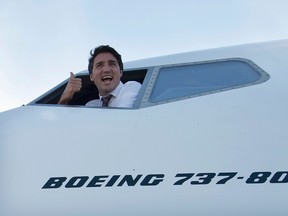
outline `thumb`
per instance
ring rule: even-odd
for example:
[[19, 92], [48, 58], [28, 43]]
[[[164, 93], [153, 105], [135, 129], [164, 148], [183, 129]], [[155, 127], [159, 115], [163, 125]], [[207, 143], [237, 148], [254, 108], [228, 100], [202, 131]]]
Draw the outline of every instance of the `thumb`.
[[75, 78], [74, 74], [72, 73], [74, 72], [70, 72], [70, 79], [73, 78]]

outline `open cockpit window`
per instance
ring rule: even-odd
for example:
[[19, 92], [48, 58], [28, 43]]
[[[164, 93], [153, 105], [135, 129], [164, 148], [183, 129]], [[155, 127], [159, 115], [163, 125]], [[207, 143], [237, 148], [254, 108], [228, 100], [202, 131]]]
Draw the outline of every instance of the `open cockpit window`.
[[196, 63], [174, 65], [159, 67], [154, 69], [154, 79], [151, 79], [150, 86], [152, 86], [145, 95], [149, 95], [144, 103], [148, 106], [172, 101], [182, 99], [198, 96], [241, 87], [257, 84], [265, 81], [269, 79], [269, 75], [251, 61], [244, 59], [233, 59], [218, 60]]
[[[84, 106], [87, 102], [92, 100], [94, 99], [98, 99], [99, 97], [98, 91], [94, 83], [90, 80], [90, 77], [87, 70], [75, 75], [77, 78], [81, 78], [82, 80], [82, 87], [80, 91], [80, 92], [74, 94], [73, 98], [69, 101], [68, 105], [82, 105]], [[57, 86], [48, 92], [30, 103], [28, 104], [57, 104], [68, 82], [68, 78], [67, 80]], [[124, 71], [121, 80], [124, 83], [131, 80], [136, 81], [142, 84], [145, 78], [147, 71], [147, 69], [139, 69], [137, 70], [132, 70]]]

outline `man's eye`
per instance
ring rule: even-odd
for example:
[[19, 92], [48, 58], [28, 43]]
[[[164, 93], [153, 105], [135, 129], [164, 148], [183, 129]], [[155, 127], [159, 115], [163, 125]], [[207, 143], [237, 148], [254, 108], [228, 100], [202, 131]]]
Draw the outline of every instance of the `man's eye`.
[[118, 64], [115, 62], [110, 62], [110, 65], [114, 66]]
[[99, 68], [103, 65], [98, 64], [97, 66], [96, 64], [96, 68]]

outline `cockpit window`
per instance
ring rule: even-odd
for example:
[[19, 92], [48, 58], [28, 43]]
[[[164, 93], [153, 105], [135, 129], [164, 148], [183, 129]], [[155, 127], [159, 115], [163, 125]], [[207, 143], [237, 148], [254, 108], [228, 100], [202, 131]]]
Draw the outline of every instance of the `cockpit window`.
[[[142, 83], [142, 85], [133, 108], [143, 108], [155, 105], [189, 98], [247, 86], [262, 83], [269, 79], [269, 75], [259, 67], [251, 61], [246, 59], [233, 58], [233, 59], [214, 60], [202, 62], [197, 62], [158, 66], [152, 66], [145, 68], [132, 69], [124, 71], [122, 78], [123, 83], [132, 80]], [[98, 97], [98, 90], [91, 81], [87, 71], [83, 71], [76, 76], [82, 79], [82, 87], [80, 92], [76, 93], [68, 105], [84, 106], [89, 101]], [[66, 80], [40, 97], [29, 103], [29, 105], [36, 104], [57, 104], [62, 93], [68, 81]]]
[[207, 94], [231, 89], [259, 83], [268, 80], [270, 76], [261, 69], [251, 62], [245, 59], [230, 59], [228, 60], [222, 60], [206, 62], [165, 67], [160, 67], [157, 73], [154, 85], [150, 95], [149, 102], [154, 103], [194, 96], [199, 96], [203, 94]]
[[[98, 90], [95, 85], [90, 79], [90, 77], [88, 73], [88, 71], [83, 71], [76, 75], [77, 78], [81, 78], [82, 80], [82, 87], [80, 91], [74, 94], [73, 98], [69, 101], [68, 105], [79, 106], [85, 106], [86, 103], [91, 100], [96, 99], [99, 97]], [[33, 101], [29, 103], [29, 105], [36, 104], [42, 104], [40, 105], [47, 104], [57, 104], [67, 84], [68, 80], [68, 79], [63, 82], [46, 93]], [[147, 72], [147, 69], [143, 68], [145, 69], [130, 70], [124, 71], [121, 81], [124, 83], [131, 80], [136, 81], [142, 84]]]

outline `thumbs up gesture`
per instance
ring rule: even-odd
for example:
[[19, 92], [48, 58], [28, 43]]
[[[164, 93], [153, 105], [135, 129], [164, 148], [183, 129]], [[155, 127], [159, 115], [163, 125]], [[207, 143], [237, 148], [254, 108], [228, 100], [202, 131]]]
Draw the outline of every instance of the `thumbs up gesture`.
[[70, 73], [70, 77], [65, 89], [58, 103], [59, 104], [67, 104], [73, 97], [73, 96], [75, 93], [80, 91], [82, 87], [82, 82], [81, 78], [75, 78], [74, 74], [71, 71]]

